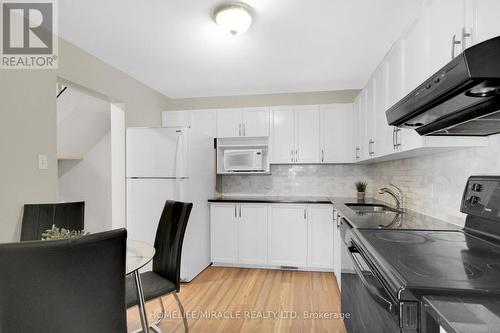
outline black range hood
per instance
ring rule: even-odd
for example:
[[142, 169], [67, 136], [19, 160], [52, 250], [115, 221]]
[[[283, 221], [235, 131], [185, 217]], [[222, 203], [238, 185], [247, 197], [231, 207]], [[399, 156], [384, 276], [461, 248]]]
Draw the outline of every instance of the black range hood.
[[387, 111], [386, 114], [389, 125], [409, 128], [413, 128], [421, 135], [446, 136], [485, 136], [500, 133], [500, 36], [468, 48], [462, 53]]

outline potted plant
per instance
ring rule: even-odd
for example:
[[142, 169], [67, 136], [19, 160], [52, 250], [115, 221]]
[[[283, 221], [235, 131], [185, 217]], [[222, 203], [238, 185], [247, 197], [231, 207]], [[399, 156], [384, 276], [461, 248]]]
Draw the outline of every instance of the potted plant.
[[42, 235], [42, 240], [52, 240], [69, 239], [82, 237], [90, 234], [84, 230], [70, 230], [62, 228], [59, 228], [54, 225], [53, 224], [51, 229], [47, 229]]
[[367, 182], [363, 181], [359, 181], [355, 183], [355, 184], [357, 191], [357, 198], [359, 202], [363, 202], [365, 199], [365, 195], [367, 184]]

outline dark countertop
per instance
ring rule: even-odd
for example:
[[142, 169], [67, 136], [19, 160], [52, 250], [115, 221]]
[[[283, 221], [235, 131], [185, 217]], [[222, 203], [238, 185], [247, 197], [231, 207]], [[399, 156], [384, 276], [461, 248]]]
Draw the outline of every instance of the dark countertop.
[[[331, 200], [336, 208], [348, 221], [354, 228], [378, 228], [383, 226], [387, 229], [412, 229], [435, 230], [460, 230], [461, 227], [433, 217], [418, 213], [410, 210], [406, 210], [402, 213], [393, 212], [383, 213], [362, 213], [356, 212], [347, 206], [346, 203], [357, 203], [357, 198], [335, 197], [331, 198]], [[380, 204], [388, 206], [395, 209], [395, 206], [379, 200], [371, 198], [367, 198], [363, 203], [374, 204]]]
[[498, 332], [500, 325], [500, 299], [491, 297], [464, 297], [442, 296], [426, 296], [423, 298], [425, 310], [445, 329], [447, 333], [487, 333]]
[[210, 202], [223, 202], [232, 203], [236, 202], [253, 203], [284, 203], [307, 204], [332, 204], [331, 198], [325, 197], [318, 197], [310, 196], [312, 197], [289, 196], [220, 196], [207, 200]]

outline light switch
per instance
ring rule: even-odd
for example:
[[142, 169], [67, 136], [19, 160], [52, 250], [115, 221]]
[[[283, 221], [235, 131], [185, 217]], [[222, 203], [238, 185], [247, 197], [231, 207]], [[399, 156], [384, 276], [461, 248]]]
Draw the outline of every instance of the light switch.
[[48, 159], [47, 155], [41, 154], [39, 155], [38, 156], [38, 168], [41, 170], [47, 170], [48, 168]]

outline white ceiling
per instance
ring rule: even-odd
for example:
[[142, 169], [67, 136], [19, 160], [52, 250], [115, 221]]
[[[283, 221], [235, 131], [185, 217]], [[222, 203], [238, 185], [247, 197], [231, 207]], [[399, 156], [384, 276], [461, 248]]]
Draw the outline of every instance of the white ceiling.
[[60, 2], [60, 34], [64, 38], [172, 98], [187, 97], [237, 95], [269, 93], [357, 89], [362, 87], [393, 42], [412, 18], [420, 0], [246, 0], [256, 13], [254, 24], [246, 34], [235, 38], [221, 32], [213, 22], [211, 17], [212, 9], [225, 1], [207, 0], [65, 0]]

